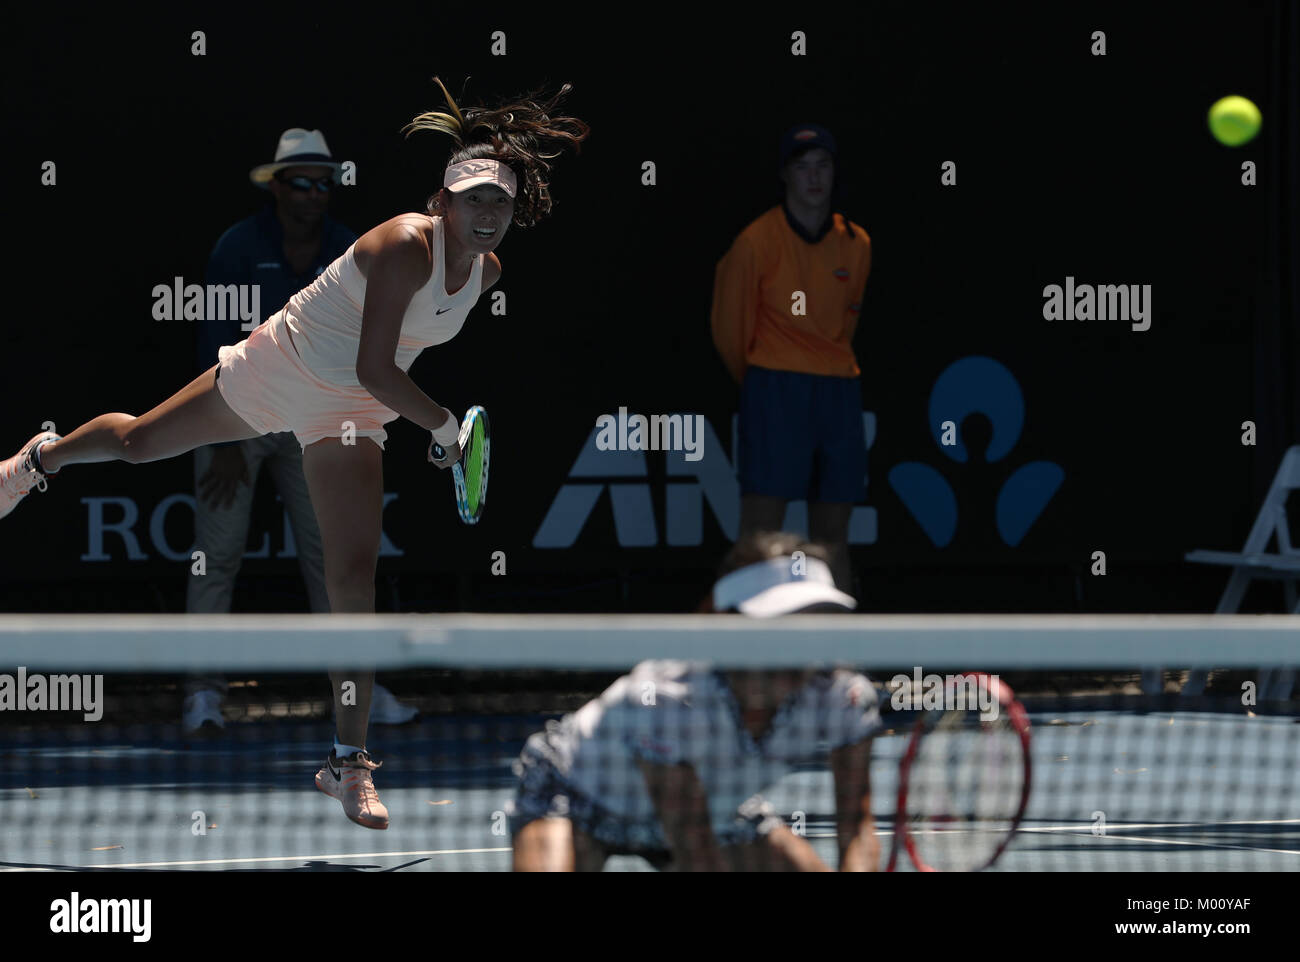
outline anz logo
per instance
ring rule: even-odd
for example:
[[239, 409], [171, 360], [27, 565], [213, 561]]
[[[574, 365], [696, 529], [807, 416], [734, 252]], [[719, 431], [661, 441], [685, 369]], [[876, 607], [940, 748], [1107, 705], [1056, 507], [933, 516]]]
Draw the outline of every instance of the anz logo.
[[[598, 431], [594, 426], [569, 473], [569, 479], [554, 499], [531, 544], [537, 548], [568, 548], [574, 544], [605, 490], [609, 490], [617, 540], [621, 547], [653, 547], [660, 544], [644, 451], [598, 450], [596, 442]], [[666, 543], [670, 546], [697, 546], [703, 543], [704, 504], [708, 505], [727, 538], [734, 541], [739, 532], [740, 488], [735, 469], [707, 419], [701, 419], [704, 428], [699, 461], [687, 461], [684, 450], [666, 451], [668, 480], [666, 494]], [[851, 514], [849, 541], [853, 544], [871, 544], [876, 542], [876, 508], [858, 505]], [[807, 533], [807, 502], [799, 501], [788, 504], [784, 529]], [[875, 436], [875, 415], [864, 411], [863, 416], [868, 451]], [[738, 439], [737, 416], [733, 415], [731, 436]]]
[[[661, 543], [652, 499], [644, 451], [599, 450], [596, 443], [598, 430], [594, 426], [532, 540], [535, 548], [562, 549], [573, 546], [606, 490], [609, 494], [617, 540], [621, 547], [655, 547]], [[963, 421], [972, 414], [984, 414], [993, 425], [993, 435], [984, 459], [991, 465], [1009, 456], [1020, 438], [1025, 418], [1024, 398], [1017, 380], [1004, 365], [988, 357], [965, 357], [941, 372], [930, 394], [928, 420], [932, 436], [944, 457], [963, 465], [970, 456], [958, 433]], [[682, 451], [667, 451], [664, 540], [669, 547], [688, 547], [702, 545], [705, 503], [728, 539], [735, 540], [739, 529], [740, 491], [735, 469], [709, 423], [704, 421], [703, 458], [689, 463]], [[906, 461], [888, 471], [888, 484], [935, 548], [950, 545], [957, 530], [957, 496], [948, 480], [933, 465]], [[1050, 461], [1030, 461], [1016, 467], [1001, 485], [994, 507], [998, 535], [1009, 547], [1018, 545], [1064, 482], [1064, 469]], [[877, 508], [861, 504], [851, 511], [849, 544], [875, 544], [878, 538]], [[807, 535], [807, 503], [800, 501], [788, 504], [784, 529]], [[876, 414], [862, 412], [867, 451], [876, 438]], [[958, 428], [946, 445], [944, 423], [949, 421]], [[737, 417], [732, 415], [731, 437], [738, 439]]]
[[[978, 413], [988, 417], [994, 431], [983, 459], [991, 465], [1009, 456], [1021, 436], [1025, 418], [1024, 398], [1018, 382], [1005, 366], [991, 358], [975, 356], [959, 360], [940, 373], [930, 393], [928, 419], [931, 434], [943, 455], [963, 465], [970, 457], [958, 431], [953, 444], [944, 444], [944, 422], [950, 422], [959, 428], [969, 415]], [[947, 479], [931, 465], [907, 461], [889, 470], [889, 485], [935, 547], [946, 547], [955, 537], [958, 516], [956, 495]], [[1005, 545], [1018, 546], [1063, 483], [1064, 471], [1056, 462], [1032, 461], [1015, 468], [1000, 487], [994, 507], [997, 532]]]

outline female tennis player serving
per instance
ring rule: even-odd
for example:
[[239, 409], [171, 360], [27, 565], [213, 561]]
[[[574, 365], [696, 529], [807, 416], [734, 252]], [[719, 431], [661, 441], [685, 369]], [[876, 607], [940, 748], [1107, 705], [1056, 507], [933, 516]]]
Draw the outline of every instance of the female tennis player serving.
[[[849, 671], [717, 671], [702, 663], [644, 661], [585, 706], [529, 738], [515, 768], [521, 782], [509, 808], [515, 871], [599, 871], [609, 855], [637, 854], [659, 868], [678, 870], [830, 870], [804, 838], [791, 832], [759, 794], [797, 766], [827, 759], [834, 779], [836, 833], [841, 871], [873, 871], [879, 867], [880, 851], [869, 804], [870, 739], [881, 729], [876, 690], [865, 676]], [[787, 533], [764, 533], [741, 540], [730, 553], [712, 593], [712, 609], [761, 616], [853, 609], [854, 599], [835, 589], [825, 550]]]
[[[147, 414], [103, 413], [64, 437], [42, 432], [0, 466], [0, 518], [67, 465], [116, 460], [143, 463], [175, 457], [203, 445], [292, 430], [303, 448], [303, 467], [322, 536], [326, 582], [332, 612], [372, 613], [383, 499], [381, 459], [386, 424], [401, 415], [427, 429], [446, 452], [436, 466], [445, 469], [459, 460], [459, 418], [426, 395], [406, 373], [421, 350], [453, 339], [480, 295], [501, 277], [501, 264], [493, 253], [512, 224], [531, 227], [552, 210], [546, 177], [553, 161], [567, 146], [577, 149], [590, 130], [580, 119], [551, 115], [571, 85], [543, 103], [530, 94], [496, 108], [460, 109], [437, 77], [450, 111], [421, 113], [407, 128], [448, 133], [457, 145], [442, 175], [442, 189], [430, 199], [426, 214], [402, 214], [367, 232], [324, 272], [242, 342], [219, 349], [219, 363]], [[338, 738], [316, 780], [316, 787], [341, 801], [348, 818], [368, 828], [386, 829], [389, 817], [373, 786], [374, 763], [365, 748], [373, 671], [332, 671]]]

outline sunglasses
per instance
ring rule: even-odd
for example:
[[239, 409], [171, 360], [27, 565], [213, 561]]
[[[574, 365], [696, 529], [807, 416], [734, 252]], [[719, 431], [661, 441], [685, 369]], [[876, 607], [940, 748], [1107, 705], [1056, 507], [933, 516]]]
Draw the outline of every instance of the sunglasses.
[[328, 177], [313, 180], [305, 176], [300, 175], [288, 178], [280, 177], [276, 178], [279, 182], [288, 186], [296, 191], [309, 192], [313, 186], [322, 193], [329, 193], [334, 185], [332, 178]]

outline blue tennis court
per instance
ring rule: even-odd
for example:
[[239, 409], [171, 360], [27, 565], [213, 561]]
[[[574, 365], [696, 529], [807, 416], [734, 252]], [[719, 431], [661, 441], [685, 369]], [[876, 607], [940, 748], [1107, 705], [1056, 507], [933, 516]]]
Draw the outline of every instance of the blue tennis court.
[[[52, 730], [0, 754], [0, 864], [4, 870], [504, 871], [510, 868], [509, 836], [503, 813], [516, 785], [510, 767], [522, 741], [501, 741], [496, 751], [485, 751], [480, 721], [470, 718], [426, 718], [406, 726], [376, 729], [371, 745], [384, 763], [375, 778], [392, 818], [388, 831], [368, 831], [345, 820], [338, 802], [316, 791], [311, 781], [334, 732], [322, 721], [243, 723], [238, 733], [201, 741], [184, 740], [177, 729], [153, 729], [153, 741], [136, 741], [131, 730], [103, 731], [91, 742], [71, 742]], [[1083, 712], [1032, 714], [1034, 789], [1023, 825], [997, 870], [1300, 870], [1300, 801], [1295, 762], [1300, 730], [1295, 718], [1183, 712], [1153, 713]], [[784, 777], [767, 795], [779, 812], [801, 825], [822, 858], [835, 865], [830, 772], [811, 768]], [[889, 836], [903, 735], [893, 732], [876, 738], [872, 770], [873, 806], [882, 834]], [[544, 724], [541, 716], [498, 720], [496, 730], [528, 731]], [[607, 871], [651, 870], [639, 857], [615, 857]]]

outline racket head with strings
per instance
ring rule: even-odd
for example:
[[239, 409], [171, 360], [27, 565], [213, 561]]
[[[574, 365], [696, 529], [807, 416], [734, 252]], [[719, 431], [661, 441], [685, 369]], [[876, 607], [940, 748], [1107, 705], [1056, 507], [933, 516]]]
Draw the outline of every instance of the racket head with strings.
[[456, 505], [461, 520], [468, 525], [477, 524], [482, 517], [486, 502], [490, 462], [490, 425], [485, 409], [480, 406], [472, 406], [462, 422], [459, 438], [461, 458], [452, 468]]
[[[964, 689], [966, 705], [973, 688], [977, 700], [975, 707], [922, 710], [901, 761], [893, 840], [887, 871], [896, 871], [904, 855], [918, 871], [977, 871], [991, 867], [1008, 847], [1027, 809], [1031, 784], [1030, 727], [1027, 714], [1009, 687], [997, 677], [981, 673], [966, 673], [945, 684], [946, 705], [961, 704], [955, 698], [958, 688]], [[996, 717], [983, 718], [979, 704], [996, 705]]]

